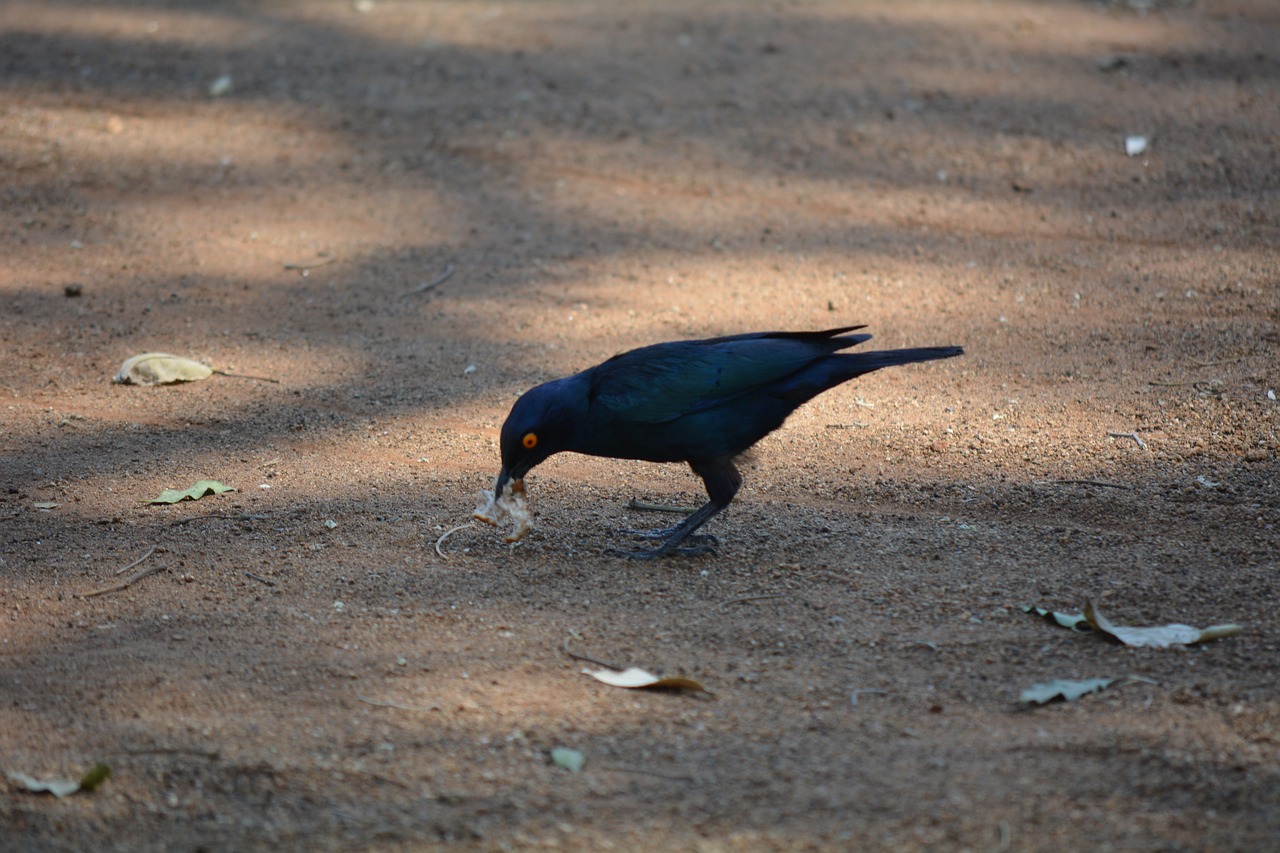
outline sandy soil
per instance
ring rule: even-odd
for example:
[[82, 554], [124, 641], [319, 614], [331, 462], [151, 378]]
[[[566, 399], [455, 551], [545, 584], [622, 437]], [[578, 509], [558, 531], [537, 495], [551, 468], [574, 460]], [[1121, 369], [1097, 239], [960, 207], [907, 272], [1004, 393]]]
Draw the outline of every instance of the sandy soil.
[[[4, 372], [0, 385], [0, 767], [47, 779], [109, 764], [105, 785], [61, 800], [0, 785], [0, 847], [9, 850], [507, 850], [1268, 850], [1280, 839], [1280, 641], [1277, 637], [1280, 416], [1280, 12], [1270, 0], [969, 2], [102, 2], [13, 0], [0, 12], [0, 331]], [[682, 467], [559, 456], [528, 478], [537, 529], [514, 549], [490, 528], [462, 525], [497, 469], [497, 429], [520, 391], [631, 347], [673, 338], [868, 323], [879, 347], [964, 344], [965, 358], [885, 371], [822, 396], [756, 448], [737, 503], [709, 527], [724, 540], [719, 555], [645, 565], [606, 555], [622, 528], [670, 522], [626, 508], [630, 498], [693, 505], [701, 485]], [[1121, 624], [1243, 624], [1241, 636], [1180, 650], [1129, 649], [1032, 619], [1022, 604], [1077, 611], [1090, 596]], [[273, 382], [222, 376], [170, 388], [109, 385], [126, 356], [158, 349]], [[699, 680], [715, 694], [630, 692], [592, 682], [567, 652]], [[1022, 708], [1019, 693], [1039, 681], [1141, 675], [1069, 704]], [[207, 477], [239, 491], [169, 507], [143, 501]], [[557, 746], [586, 756], [578, 774], [550, 761]], [[87, 595], [146, 568], [158, 570], [115, 592]], [[1145, 153], [1125, 156], [1130, 135], [1151, 137]]]

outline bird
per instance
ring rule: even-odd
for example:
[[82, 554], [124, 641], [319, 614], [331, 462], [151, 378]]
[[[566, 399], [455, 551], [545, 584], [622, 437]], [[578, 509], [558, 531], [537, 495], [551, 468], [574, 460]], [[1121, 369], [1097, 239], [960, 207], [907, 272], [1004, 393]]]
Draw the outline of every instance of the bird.
[[716, 553], [717, 537], [695, 532], [729, 505], [744, 482], [734, 460], [781, 425], [793, 411], [814, 397], [845, 382], [881, 368], [963, 355], [961, 345], [852, 353], [843, 351], [872, 339], [870, 334], [851, 334], [867, 326], [857, 325], [819, 331], [770, 331], [655, 344], [624, 352], [578, 373], [535, 386], [517, 398], [500, 431], [501, 468], [493, 492], [500, 496], [509, 482], [523, 489], [523, 478], [536, 466], [559, 452], [661, 463], [685, 462], [703, 482], [709, 500], [676, 525], [652, 531], [623, 531], [660, 542], [656, 547], [609, 552], [637, 559]]

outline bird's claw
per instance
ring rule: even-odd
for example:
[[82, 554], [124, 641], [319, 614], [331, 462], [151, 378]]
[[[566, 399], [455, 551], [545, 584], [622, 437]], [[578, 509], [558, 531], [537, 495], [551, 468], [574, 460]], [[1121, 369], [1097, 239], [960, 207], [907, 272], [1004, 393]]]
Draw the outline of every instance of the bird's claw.
[[[676, 527], [669, 527], [652, 530], [641, 530], [626, 528], [618, 530], [620, 533], [638, 538], [651, 540], [658, 539], [669, 539], [676, 531]], [[691, 534], [682, 540], [690, 543], [702, 543], [712, 545], [718, 545], [721, 541], [716, 535], [704, 534]]]
[[[631, 559], [646, 560], [669, 556], [697, 556], [706, 555], [719, 556], [715, 546], [708, 544], [701, 544], [688, 547], [678, 547], [668, 550], [661, 546], [653, 549], [634, 551], [627, 551], [610, 547], [603, 552], [612, 556], [618, 556]], [[716, 539], [709, 535], [694, 537], [689, 539]]]

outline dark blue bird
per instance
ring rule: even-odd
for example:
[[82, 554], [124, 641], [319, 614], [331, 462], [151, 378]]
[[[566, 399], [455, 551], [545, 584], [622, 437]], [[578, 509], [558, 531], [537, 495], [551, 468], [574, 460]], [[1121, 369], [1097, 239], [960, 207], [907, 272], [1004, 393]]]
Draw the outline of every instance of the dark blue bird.
[[795, 409], [817, 395], [851, 379], [884, 367], [962, 355], [960, 346], [905, 349], [854, 354], [839, 352], [871, 339], [869, 334], [848, 335], [863, 325], [813, 332], [762, 332], [700, 340], [663, 343], [628, 351], [575, 375], [542, 384], [526, 392], [515, 403], [501, 431], [501, 469], [494, 490], [500, 496], [507, 481], [520, 481], [529, 470], [555, 453], [570, 451], [597, 456], [663, 462], [687, 462], [704, 483], [710, 500], [678, 525], [640, 535], [663, 540], [659, 547], [625, 554], [636, 558], [713, 553], [714, 536], [690, 536], [731, 502], [743, 482], [733, 459], [780, 426]]

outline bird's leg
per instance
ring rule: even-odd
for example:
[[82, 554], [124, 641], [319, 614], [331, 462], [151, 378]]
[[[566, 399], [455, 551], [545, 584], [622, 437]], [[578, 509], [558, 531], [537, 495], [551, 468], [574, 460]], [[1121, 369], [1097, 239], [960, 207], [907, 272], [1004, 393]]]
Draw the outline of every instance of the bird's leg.
[[[620, 533], [642, 540], [666, 540], [676, 533], [678, 525], [651, 530], [620, 529]], [[713, 534], [705, 533], [693, 533], [685, 536], [682, 541], [692, 544], [704, 544], [715, 545], [719, 543], [719, 537]]]
[[[652, 536], [641, 534], [647, 538], [666, 538], [657, 548], [632, 552], [623, 552], [611, 548], [609, 552], [637, 559], [650, 559], [674, 554], [687, 555], [716, 554], [713, 543], [718, 541], [713, 535], [694, 535], [695, 531], [729, 505], [741, 484], [741, 475], [728, 457], [710, 462], [690, 462], [691, 468], [703, 479], [710, 497], [709, 501], [681, 522], [668, 529], [651, 532]], [[680, 547], [686, 541], [699, 543], [686, 547]]]
[[[662, 544], [652, 549], [628, 552], [610, 548], [608, 553], [639, 559], [649, 559], [676, 554], [688, 556], [717, 553], [712, 543], [717, 541], [713, 535], [693, 535], [695, 530], [724, 508], [710, 501], [678, 524], [666, 529], [638, 533], [645, 538], [664, 538]], [[680, 547], [684, 541], [698, 542], [687, 547]]]
[[[644, 539], [665, 539], [671, 536], [679, 525], [674, 524], [669, 526], [653, 529], [643, 530], [631, 528], [620, 528], [618, 532], [626, 535]], [[688, 508], [655, 504], [642, 504], [633, 499], [628, 505], [629, 508], [682, 514], [686, 517], [695, 512], [697, 508]]]
[[[621, 528], [618, 532], [636, 538], [650, 540], [665, 540], [674, 535], [681, 525], [679, 524], [653, 529], [644, 530], [628, 528]], [[690, 542], [699, 541], [715, 544], [718, 540], [713, 534], [691, 534], [686, 536], [685, 540]]]

